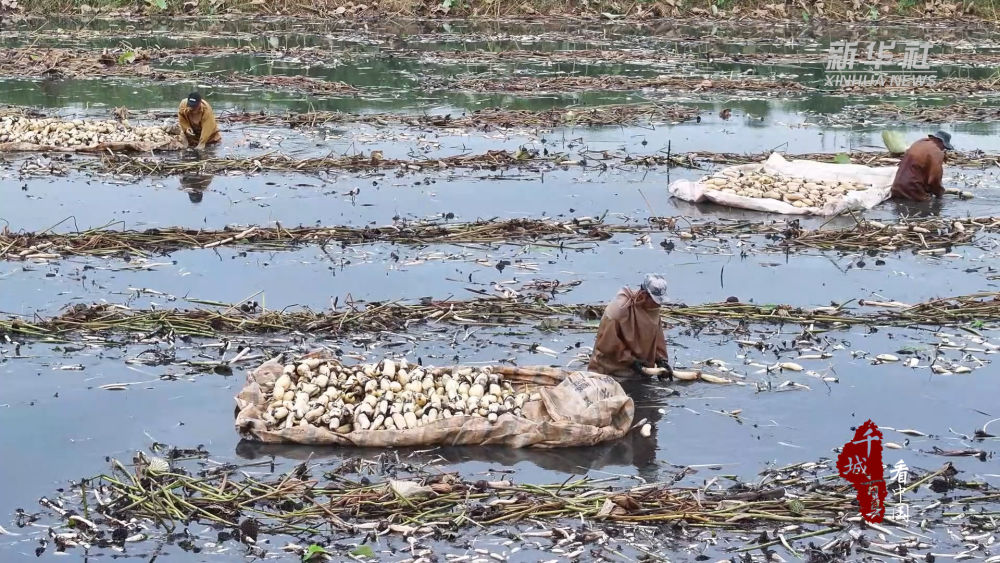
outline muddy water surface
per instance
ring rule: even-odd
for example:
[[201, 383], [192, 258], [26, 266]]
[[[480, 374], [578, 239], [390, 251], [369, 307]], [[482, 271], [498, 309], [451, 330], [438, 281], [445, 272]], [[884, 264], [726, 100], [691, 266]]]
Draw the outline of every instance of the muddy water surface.
[[[140, 178], [73, 171], [61, 177], [23, 177], [20, 165], [40, 155], [3, 155], [0, 218], [12, 230], [169, 227], [220, 228], [229, 225], [386, 225], [394, 220], [453, 217], [449, 220], [600, 216], [611, 222], [644, 221], [651, 215], [682, 215], [695, 222], [721, 218], [766, 221], [767, 215], [671, 201], [665, 190], [669, 180], [698, 177], [704, 170], [597, 166], [601, 152], [639, 154], [673, 151], [828, 153], [881, 148], [880, 131], [889, 125], [913, 141], [939, 125], [823, 121], [862, 99], [819, 93], [790, 97], [641, 92], [478, 94], [423, 87], [427, 78], [450, 79], [460, 75], [657, 75], [680, 67], [626, 64], [434, 63], [380, 55], [379, 48], [399, 44], [428, 53], [459, 50], [666, 48], [683, 54], [701, 48], [730, 52], [821, 53], [837, 38], [927, 38], [931, 31], [920, 28], [772, 28], [467, 26], [459, 24], [355, 28], [339, 24], [292, 21], [192, 23], [181, 30], [166, 20], [149, 25], [96, 20], [81, 34], [73, 22], [51, 22], [52, 33], [30, 35], [27, 27], [0, 32], [5, 45], [41, 43], [95, 49], [129, 43], [133, 46], [245, 45], [275, 37], [278, 44], [343, 50], [342, 62], [320, 66], [248, 56], [197, 57], [171, 64], [171, 69], [313, 76], [363, 87], [359, 94], [318, 97], [258, 88], [169, 84], [132, 80], [1, 81], [0, 101], [67, 115], [105, 116], [116, 106], [168, 116], [192, 87], [206, 91], [217, 111], [329, 111], [457, 114], [491, 106], [533, 110], [655, 101], [685, 102], [702, 110], [700, 122], [646, 126], [472, 131], [338, 124], [314, 130], [227, 124], [216, 156], [251, 156], [277, 150], [299, 158], [380, 150], [389, 158], [429, 158], [523, 148], [561, 152], [592, 161], [585, 167], [489, 171], [276, 173]], [[916, 301], [996, 289], [996, 239], [987, 235], [938, 258], [913, 253], [773, 252], [763, 237], [687, 244], [666, 232], [644, 238], [625, 234], [575, 251], [532, 245], [405, 245], [309, 246], [286, 251], [192, 250], [141, 259], [69, 258], [48, 263], [0, 261], [0, 312], [17, 315], [54, 315], [67, 305], [109, 302], [144, 308], [197, 308], [185, 297], [235, 303], [251, 296], [268, 308], [329, 307], [333, 298], [414, 301], [423, 297], [467, 299], [534, 280], [582, 282], [554, 302], [600, 304], [650, 270], [669, 278], [671, 301], [696, 304], [738, 297], [744, 301], [812, 306], [861, 299]], [[902, 446], [885, 454], [926, 470], [952, 460], [965, 478], [997, 486], [996, 443], [962, 439], [996, 416], [993, 354], [940, 348], [943, 339], [969, 338], [969, 330], [949, 329], [947, 338], [931, 327], [863, 328], [817, 333], [815, 346], [832, 354], [823, 360], [799, 360], [789, 343], [803, 334], [797, 326], [749, 326], [743, 337], [768, 344], [760, 350], [738, 346], [729, 325], [699, 329], [673, 323], [667, 330], [672, 360], [681, 367], [712, 359], [724, 361], [743, 385], [627, 383], [642, 416], [654, 421], [654, 434], [582, 450], [544, 452], [467, 448], [398, 453], [479, 479], [511, 468], [521, 482], [562, 482], [571, 474], [663, 481], [688, 464], [700, 467], [683, 482], [697, 484], [722, 474], [751, 479], [764, 467], [829, 457], [867, 417], [886, 427], [919, 429], [929, 437], [910, 437], [887, 429], [885, 438]], [[352, 455], [372, 458], [382, 452], [265, 446], [240, 441], [232, 425], [233, 397], [243, 382], [243, 371], [276, 351], [321, 345], [374, 358], [401, 353], [433, 365], [460, 362], [578, 365], [593, 343], [595, 322], [585, 328], [547, 333], [528, 324], [474, 329], [448, 326], [312, 340], [281, 334], [261, 340], [232, 336], [232, 344], [249, 344], [260, 358], [238, 365], [231, 376], [203, 367], [220, 359], [217, 339], [156, 341], [110, 347], [89, 343], [0, 342], [0, 427], [24, 430], [0, 433], [0, 450], [18, 462], [0, 464], [0, 499], [5, 527], [22, 536], [0, 536], [0, 560], [34, 557], [38, 529], [9, 526], [13, 509], [39, 510], [37, 500], [73, 480], [107, 470], [106, 455], [124, 460], [155, 442], [207, 448], [217, 460], [241, 463], [274, 459], [277, 473], [304, 459], [333, 464]], [[887, 221], [916, 214], [952, 217], [995, 215], [999, 196], [995, 170], [947, 168], [946, 184], [975, 191], [970, 202], [951, 198], [927, 207], [885, 204], [863, 215]], [[997, 122], [949, 127], [956, 147], [997, 152]], [[996, 49], [996, 31], [969, 29], [952, 33], [944, 51], [966, 44]], [[791, 67], [754, 66], [758, 74], [793, 73], [802, 81], [822, 79], [822, 63]], [[168, 544], [169, 560], [241, 560], [239, 549], [190, 555]], [[935, 376], [927, 366], [937, 352], [944, 361], [974, 368], [968, 375]], [[988, 450], [988, 461], [938, 456], [934, 448]], [[919, 356], [918, 368], [872, 362], [879, 353]], [[697, 73], [739, 73], [748, 67], [707, 61], [695, 64]], [[815, 373], [762, 370], [780, 360], [799, 361]], [[996, 332], [988, 325], [969, 328], [995, 344]], [[947, 105], [954, 97], [929, 95], [920, 104]], [[131, 383], [126, 391], [101, 390], [108, 383]], [[827, 227], [849, 227], [854, 219], [840, 217]], [[803, 225], [819, 228], [827, 219], [803, 218]], [[687, 553], [673, 545], [666, 550], [682, 561]], [[722, 108], [733, 108], [730, 120], [717, 116]], [[534, 343], [554, 353], [531, 352]], [[938, 551], [959, 550], [945, 541]]]

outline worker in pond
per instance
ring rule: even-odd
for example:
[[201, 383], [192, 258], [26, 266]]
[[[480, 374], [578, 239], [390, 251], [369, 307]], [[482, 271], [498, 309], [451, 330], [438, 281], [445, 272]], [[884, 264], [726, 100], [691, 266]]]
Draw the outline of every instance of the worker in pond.
[[934, 197], [941, 198], [944, 192], [942, 185], [943, 165], [946, 150], [955, 150], [950, 141], [950, 134], [941, 130], [916, 142], [908, 148], [899, 164], [892, 186], [892, 198], [916, 201], [927, 201]]
[[202, 98], [199, 93], [193, 91], [180, 105], [178, 111], [178, 118], [180, 129], [188, 147], [192, 147], [202, 150], [209, 144], [215, 144], [221, 142], [221, 137], [213, 111], [208, 102]]
[[664, 334], [660, 324], [660, 307], [666, 294], [666, 282], [664, 278], [651, 274], [646, 276], [639, 290], [633, 290], [627, 287], [621, 289], [612, 302], [608, 304], [602, 316], [588, 370], [595, 372], [618, 376], [642, 375], [655, 372], [658, 377], [673, 380], [673, 373], [668, 361]]

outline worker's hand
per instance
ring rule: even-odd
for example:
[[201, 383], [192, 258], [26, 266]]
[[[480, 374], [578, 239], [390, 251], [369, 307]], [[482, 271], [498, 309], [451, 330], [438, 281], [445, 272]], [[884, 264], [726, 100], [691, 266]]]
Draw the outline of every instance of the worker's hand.
[[188, 128], [185, 132], [186, 134], [190, 136], [194, 136], [195, 135], [193, 130], [192, 128]]
[[641, 361], [637, 359], [634, 359], [632, 365], [632, 367], [635, 372], [640, 375], [644, 375], [643, 367], [645, 367]]
[[660, 376], [660, 380], [665, 378], [673, 382], [673, 371], [669, 364], [668, 360], [665, 358], [659, 359], [656, 363], [657, 367], [661, 368], [665, 370]]

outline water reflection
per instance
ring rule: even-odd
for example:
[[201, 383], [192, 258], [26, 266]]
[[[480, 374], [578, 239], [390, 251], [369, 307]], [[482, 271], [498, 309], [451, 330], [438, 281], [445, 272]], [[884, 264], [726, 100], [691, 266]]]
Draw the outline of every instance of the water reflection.
[[[661, 480], [661, 468], [657, 461], [659, 426], [662, 416], [658, 411], [666, 406], [663, 399], [672, 392], [661, 383], [637, 380], [619, 381], [636, 403], [635, 422], [645, 418], [653, 426], [650, 437], [643, 437], [637, 429], [617, 441], [585, 447], [546, 449], [528, 448], [511, 448], [492, 446], [466, 446], [407, 448], [394, 448], [403, 461], [421, 464], [443, 461], [450, 465], [474, 462], [494, 464], [498, 467], [510, 467], [525, 462], [544, 470], [566, 474], [582, 475], [590, 471], [636, 475], [650, 482]], [[242, 440], [236, 446], [236, 456], [250, 460], [273, 456], [289, 460], [358, 458], [374, 460], [386, 450], [377, 448], [329, 447], [302, 445], [281, 445]]]
[[204, 192], [208, 189], [214, 176], [210, 174], [185, 174], [180, 177], [180, 189], [188, 193], [189, 198], [192, 203], [198, 203], [202, 201]]
[[923, 218], [940, 216], [944, 206], [944, 202], [943, 198], [933, 198], [924, 202], [920, 202], [905, 200], [892, 200], [893, 208], [893, 212], [900, 217], [919, 217]]

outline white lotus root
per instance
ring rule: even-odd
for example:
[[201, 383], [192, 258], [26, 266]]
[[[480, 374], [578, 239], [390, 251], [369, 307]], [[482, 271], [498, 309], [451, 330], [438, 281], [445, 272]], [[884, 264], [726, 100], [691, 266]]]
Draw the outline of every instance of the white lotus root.
[[492, 423], [507, 414], [520, 417], [525, 402], [539, 399], [540, 395], [517, 392], [511, 384], [489, 367], [439, 368], [427, 369], [400, 361], [384, 360], [378, 363], [343, 366], [335, 361], [309, 358], [284, 365], [282, 374], [273, 384], [264, 386], [268, 404], [263, 418], [270, 429], [316, 426], [343, 434], [358, 430], [403, 430], [421, 427], [439, 420], [459, 416], [481, 417]]
[[747, 172], [736, 170], [723, 170], [701, 181], [711, 189], [750, 198], [766, 198], [786, 202], [798, 208], [821, 208], [852, 191], [866, 190], [870, 187], [859, 182], [830, 180], [824, 181], [810, 181], [798, 178], [780, 176], [758, 171]]
[[78, 148], [91, 147], [106, 143], [150, 143], [154, 145], [163, 145], [174, 138], [164, 126], [134, 126], [112, 120], [67, 120], [55, 118], [34, 118], [12, 115], [0, 116], [0, 143], [15, 142], [57, 147], [74, 147]]

